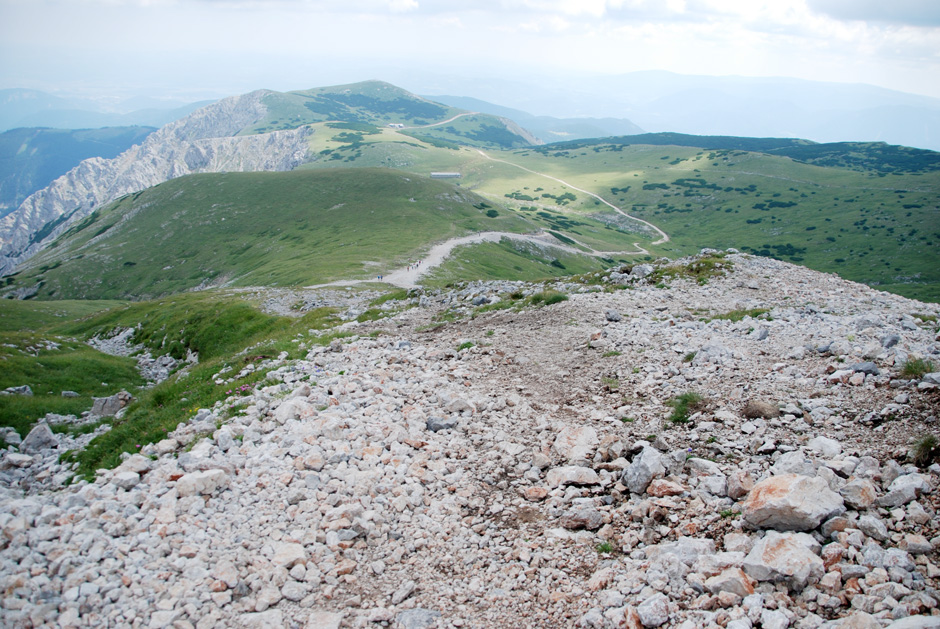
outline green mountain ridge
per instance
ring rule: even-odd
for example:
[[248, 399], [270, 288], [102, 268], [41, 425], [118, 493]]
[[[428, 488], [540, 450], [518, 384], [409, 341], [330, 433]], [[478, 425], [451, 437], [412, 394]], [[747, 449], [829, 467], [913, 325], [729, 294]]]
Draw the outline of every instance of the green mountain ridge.
[[399, 125], [407, 129], [407, 133], [418, 138], [432, 138], [440, 141], [495, 148], [514, 148], [537, 143], [535, 139], [505, 120], [498, 117], [451, 107], [422, 98], [395, 86], [379, 81], [367, 81], [358, 83], [282, 93], [273, 93], [262, 99], [269, 112], [263, 119], [240, 132], [245, 135], [296, 128], [303, 125], [327, 122], [339, 122], [380, 127]]
[[37, 286], [36, 298], [77, 299], [148, 299], [202, 287], [224, 285], [296, 286], [351, 278], [368, 279], [413, 259], [428, 243], [477, 231], [527, 231], [533, 227], [516, 216], [487, 216], [488, 204], [472, 193], [454, 189], [452, 185], [391, 170], [348, 169], [338, 170], [194, 175], [176, 179], [124, 198], [90, 215], [60, 236], [55, 243], [6, 280], [5, 290]]
[[[548, 271], [594, 268], [662, 256], [679, 257], [705, 248], [732, 248], [794, 262], [911, 297], [940, 301], [940, 271], [935, 263], [940, 242], [940, 153], [876, 143], [818, 143], [793, 138], [750, 138], [659, 133], [533, 145], [505, 119], [439, 105], [384, 82], [369, 82], [263, 96], [268, 116], [241, 133], [251, 134], [310, 125], [308, 160], [291, 174], [175, 180], [129, 196], [75, 224], [55, 243], [2, 282], [5, 296], [142, 298], [221, 284], [290, 286], [344, 279], [367, 279], [444, 239], [477, 231], [546, 231], [583, 254]], [[527, 265], [514, 257], [531, 255], [517, 247], [489, 244], [464, 247], [460, 265], [449, 260], [435, 276], [438, 280], [503, 278], [530, 279], [547, 276], [541, 262]], [[451, 222], [441, 220], [439, 195], [456, 199]], [[660, 236], [628, 214], [664, 229], [670, 241], [652, 245]], [[405, 206], [403, 180], [421, 191]], [[428, 179], [437, 170], [460, 175], [447, 182]], [[155, 243], [169, 243], [156, 255], [140, 255]], [[334, 206], [347, 208], [338, 214], [324, 210]], [[649, 253], [637, 256], [635, 242]], [[396, 214], [404, 206], [414, 211]]]
[[635, 135], [551, 143], [537, 149], [545, 154], [553, 150], [571, 150], [602, 145], [625, 146], [641, 145], [693, 147], [712, 150], [732, 150], [763, 153], [787, 157], [796, 161], [823, 166], [882, 173], [922, 173], [940, 171], [940, 153], [929, 150], [888, 144], [883, 142], [852, 142], [818, 143], [803, 139], [781, 138], [756, 138], [725, 136], [699, 136], [676, 133], [645, 133]]

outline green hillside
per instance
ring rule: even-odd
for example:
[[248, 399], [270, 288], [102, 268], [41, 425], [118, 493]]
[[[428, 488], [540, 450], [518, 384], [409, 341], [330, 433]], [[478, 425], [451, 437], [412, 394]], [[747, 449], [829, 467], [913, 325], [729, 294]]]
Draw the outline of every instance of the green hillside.
[[425, 99], [390, 84], [378, 81], [368, 81], [360, 83], [283, 93], [271, 93], [262, 100], [268, 109], [268, 115], [256, 124], [243, 130], [242, 135], [262, 133], [327, 122], [344, 124], [350, 143], [356, 144], [356, 136], [374, 135], [390, 125], [401, 125], [403, 132], [454, 147], [458, 144], [495, 148], [516, 148], [533, 144], [522, 130], [494, 116], [475, 114]]
[[[303, 167], [314, 169], [356, 166], [389, 166], [425, 175], [436, 170], [461, 172], [460, 185], [487, 198], [492, 203], [503, 202], [540, 227], [561, 233], [597, 250], [625, 250], [632, 241], [651, 242], [655, 234], [573, 187], [595, 193], [614, 205], [667, 231], [671, 242], [649, 250], [656, 255], [679, 256], [704, 248], [735, 248], [798, 263], [907, 296], [933, 301], [940, 300], [940, 271], [935, 263], [940, 249], [940, 153], [876, 143], [815, 144], [803, 140], [688, 136], [677, 134], [658, 134], [550, 144], [511, 151], [486, 150], [489, 159], [473, 148], [446, 145], [384, 129], [354, 145], [329, 142], [327, 133], [314, 134], [317, 149], [326, 157]], [[695, 145], [728, 147], [707, 150]]]
[[757, 152], [786, 157], [800, 162], [822, 166], [877, 172], [882, 176], [890, 173], [903, 174], [918, 174], [940, 171], [940, 153], [928, 150], [887, 144], [883, 142], [852, 142], [818, 143], [807, 140], [787, 138], [755, 138], [724, 136], [697, 136], [675, 133], [649, 133], [628, 136], [553, 143], [546, 151], [571, 150], [604, 146], [680, 146], [722, 151], [734, 151]]
[[[729, 149], [707, 150], [691, 147], [594, 143], [577, 149], [563, 149], [560, 144], [513, 152], [507, 159], [600, 194], [604, 199], [664, 229], [672, 241], [652, 250], [667, 257], [690, 253], [705, 247], [734, 248], [791, 261], [904, 295], [932, 301], [940, 300], [940, 267], [935, 263], [940, 253], [940, 170], [924, 168], [932, 153], [911, 172], [901, 170], [899, 161], [891, 162], [892, 174], [858, 167], [861, 157], [855, 157], [855, 168], [820, 166], [798, 162], [788, 157]], [[527, 185], [534, 186], [539, 178], [529, 176]], [[525, 193], [520, 187], [510, 194]], [[860, 152], [866, 160], [872, 153]]]
[[268, 110], [268, 116], [254, 126], [244, 130], [243, 135], [282, 129], [293, 129], [306, 124], [329, 121], [357, 122], [385, 126], [391, 123], [418, 126], [442, 122], [464, 111], [421, 98], [393, 85], [379, 81], [367, 81], [359, 83], [283, 93], [273, 93], [265, 97], [263, 101]]
[[58, 177], [66, 173], [81, 161], [92, 157], [113, 158], [131, 146], [141, 142], [155, 129], [148, 127], [113, 127], [109, 128], [76, 130], [39, 128], [19, 128], [0, 133], [0, 217], [14, 210], [32, 193], [47, 186]]
[[120, 200], [77, 223], [44, 252], [33, 258], [17, 273], [4, 279], [6, 291], [38, 286], [37, 298], [150, 298], [208, 285], [309, 285], [339, 279], [358, 278], [367, 279], [407, 263], [434, 242], [480, 230], [529, 231], [533, 226], [508, 212], [496, 212], [477, 195], [455, 188], [452, 184], [385, 169], [346, 169], [276, 173], [236, 173], [197, 175], [173, 180]]
[[[84, 219], [0, 287], [8, 296], [145, 298], [219, 284], [297, 285], [373, 276], [389, 270], [438, 241], [479, 230], [548, 231], [560, 242], [584, 253], [566, 265], [560, 252], [533, 257], [515, 242], [462, 248], [461, 262], [440, 270], [435, 281], [497, 277], [531, 278], [552, 260], [567, 268], [689, 254], [704, 247], [732, 248], [791, 261], [911, 297], [940, 301], [940, 153], [877, 143], [819, 144], [800, 139], [712, 137], [659, 133], [531, 146], [525, 132], [502, 119], [440, 105], [383, 82], [370, 82], [267, 95], [268, 117], [244, 134], [310, 125], [309, 160], [293, 173], [201, 176], [172, 181], [125, 199]], [[428, 177], [433, 171], [459, 172], [459, 179], [432, 182]], [[665, 230], [670, 241], [652, 245], [662, 237], [655, 227]]]

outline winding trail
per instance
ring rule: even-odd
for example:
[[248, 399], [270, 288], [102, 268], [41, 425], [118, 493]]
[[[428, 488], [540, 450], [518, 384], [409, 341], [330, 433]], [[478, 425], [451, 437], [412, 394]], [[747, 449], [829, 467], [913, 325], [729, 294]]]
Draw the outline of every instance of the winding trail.
[[475, 115], [480, 112], [464, 112], [456, 115], [446, 120], [439, 122], [426, 125], [409, 127], [404, 127], [400, 129], [396, 129], [399, 131], [404, 130], [416, 129], [420, 129], [432, 127], [441, 125], [449, 123], [459, 118], [464, 116]]
[[491, 231], [472, 234], [447, 240], [432, 247], [420, 262], [393, 271], [379, 279], [357, 280], [342, 280], [304, 287], [310, 289], [333, 287], [350, 286], [367, 283], [381, 282], [408, 289], [417, 287], [419, 279], [432, 269], [443, 263], [457, 246], [490, 242], [498, 242], [504, 238], [532, 243], [542, 247], [549, 247], [575, 254], [608, 257], [616, 255], [627, 255], [648, 254], [649, 252], [638, 245], [639, 251], [635, 252], [605, 251], [597, 251], [583, 245], [587, 250], [577, 248], [561, 243], [547, 232], [536, 234], [523, 234], [508, 232]]
[[[576, 254], [608, 257], [630, 255], [649, 255], [649, 251], [644, 248], [637, 242], [632, 243], [637, 251], [599, 251], [572, 239], [581, 249], [562, 243], [545, 231], [537, 234], [524, 234], [493, 231], [478, 233], [450, 239], [433, 246], [424, 257], [418, 262], [393, 271], [379, 279], [357, 280], [340, 280], [329, 283], [307, 286], [308, 289], [349, 286], [377, 282], [389, 284], [398, 287], [408, 289], [417, 287], [419, 279], [432, 269], [443, 263], [457, 246], [487, 242], [498, 242], [504, 238], [528, 242], [544, 247], [549, 247]], [[480, 149], [474, 149], [488, 161], [500, 162], [520, 169], [535, 175], [549, 179], [589, 196], [609, 207], [622, 216], [644, 224], [659, 234], [660, 238], [651, 244], [656, 245], [669, 242], [670, 238], [662, 229], [649, 222], [631, 215], [594, 193], [576, 186], [556, 177], [529, 169], [509, 161], [493, 158]], [[409, 127], [405, 129], [414, 129], [431, 127], [446, 124], [460, 117], [476, 114], [478, 112], [464, 112], [444, 121], [420, 127]]]
[[[559, 178], [544, 173], [538, 172], [517, 164], [504, 160], [491, 157], [479, 148], [475, 150], [486, 159], [492, 161], [506, 164], [520, 169], [535, 175], [543, 177], [554, 181], [591, 197], [611, 208], [621, 215], [632, 220], [645, 224], [660, 235], [660, 239], [650, 244], [657, 245], [669, 242], [670, 238], [664, 231], [655, 225], [647, 221], [631, 215], [594, 193], [571, 184]], [[628, 255], [636, 255], [640, 252], [634, 252], [630, 253], [624, 252]], [[633, 243], [638, 249], [642, 249], [638, 243]], [[642, 253], [648, 253], [644, 249]]]

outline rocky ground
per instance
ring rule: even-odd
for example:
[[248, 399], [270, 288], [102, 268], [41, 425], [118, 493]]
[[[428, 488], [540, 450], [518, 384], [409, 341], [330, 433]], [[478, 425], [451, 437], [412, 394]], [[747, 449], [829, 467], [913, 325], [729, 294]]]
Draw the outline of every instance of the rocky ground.
[[[478, 284], [415, 298], [417, 306], [382, 321], [344, 326], [357, 335], [309, 350], [304, 361], [269, 360], [269, 378], [252, 391], [200, 412], [193, 421], [92, 482], [34, 495], [9, 488], [0, 507], [0, 622], [3, 626], [120, 627], [656, 627], [799, 628], [940, 627], [939, 464], [910, 462], [911, 442], [939, 432], [940, 374], [901, 377], [901, 365], [914, 358], [940, 363], [936, 305], [915, 302], [778, 261], [732, 255], [733, 271], [703, 285], [682, 279], [610, 292], [577, 285], [558, 285], [571, 298], [547, 307], [472, 313], [501, 294], [542, 290], [508, 283]], [[48, 448], [27, 459], [11, 450], [0, 461], [10, 479], [49, 471], [56, 449]], [[674, 399], [685, 394], [689, 409], [673, 422]], [[753, 310], [739, 321], [713, 318], [736, 310]], [[440, 325], [442, 311], [459, 320]]]

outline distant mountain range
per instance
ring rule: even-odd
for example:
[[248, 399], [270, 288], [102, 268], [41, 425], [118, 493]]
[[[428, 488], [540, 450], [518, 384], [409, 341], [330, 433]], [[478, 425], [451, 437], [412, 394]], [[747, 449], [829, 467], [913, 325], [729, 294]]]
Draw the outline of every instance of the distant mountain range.
[[475, 111], [510, 119], [545, 143], [560, 141], [639, 134], [645, 131], [629, 120], [617, 118], [592, 118], [588, 117], [568, 118], [559, 118], [552, 116], [536, 116], [520, 110], [498, 105], [470, 97], [441, 95], [425, 97], [431, 100], [466, 110]]
[[[154, 106], [154, 102], [147, 102], [148, 107], [123, 111], [105, 111], [100, 104], [84, 99], [61, 98], [38, 90], [20, 89], [1, 89], [0, 94], [0, 131], [23, 127], [47, 127], [63, 129], [85, 129], [120, 126], [139, 126], [160, 127], [176, 120], [208, 104], [213, 101], [203, 101], [167, 107]], [[126, 104], [133, 107], [135, 101]]]
[[446, 94], [464, 94], [541, 116], [627, 119], [647, 132], [677, 132], [686, 134], [805, 138], [818, 142], [862, 142], [877, 141], [940, 151], [940, 99], [900, 92], [862, 84], [837, 84], [786, 78], [693, 76], [650, 70], [614, 76], [530, 78], [517, 80], [469, 79], [456, 76], [397, 76], [391, 71], [388, 78], [433, 99], [451, 98]]

